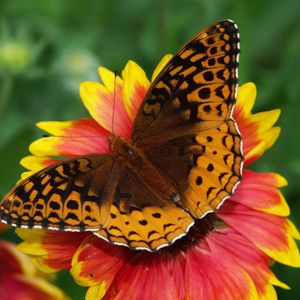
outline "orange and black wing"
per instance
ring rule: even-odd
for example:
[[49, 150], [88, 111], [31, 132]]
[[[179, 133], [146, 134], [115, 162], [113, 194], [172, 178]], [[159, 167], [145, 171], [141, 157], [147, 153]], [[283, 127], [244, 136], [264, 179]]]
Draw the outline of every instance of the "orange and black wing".
[[238, 79], [237, 74], [239, 47], [239, 36], [236, 24], [228, 19], [214, 24], [201, 32], [180, 49], [168, 63], [155, 80], [144, 100], [138, 112], [133, 126], [132, 139], [134, 143], [144, 151], [149, 159], [173, 179], [181, 192], [182, 206], [187, 209], [197, 218], [202, 217], [207, 213], [215, 210], [232, 192], [240, 180], [243, 157], [242, 152], [241, 137], [236, 124], [232, 117], [233, 108], [236, 101], [236, 95]]
[[189, 229], [194, 223], [193, 218], [184, 210], [176, 205], [168, 199], [164, 199], [153, 191], [149, 185], [141, 180], [137, 173], [135, 173], [125, 168], [115, 193], [115, 198], [106, 225], [97, 234], [107, 240], [116, 244], [129, 246], [131, 248], [142, 250], [154, 251], [170, 245], [178, 239], [186, 235]]
[[20, 183], [10, 192], [6, 195], [0, 204], [0, 219], [4, 222], [18, 227], [31, 228], [40, 228], [75, 231], [82, 231], [97, 230], [105, 224], [108, 215], [107, 204], [105, 201], [109, 201], [109, 197], [104, 197], [103, 193], [107, 188], [107, 182], [114, 165], [114, 160], [112, 155], [90, 155], [66, 161], [53, 165], [34, 174]]
[[132, 248], [153, 251], [171, 244], [177, 239], [185, 234], [194, 222], [192, 217], [186, 212], [171, 202], [154, 193], [145, 182], [142, 182], [138, 175], [120, 164], [116, 156], [112, 155], [99, 155], [95, 154], [77, 158], [59, 163], [42, 170], [21, 182], [10, 192], [4, 198], [0, 204], [0, 220], [14, 226], [26, 228], [39, 228], [68, 231], [93, 231], [99, 236], [115, 244], [124, 245]]

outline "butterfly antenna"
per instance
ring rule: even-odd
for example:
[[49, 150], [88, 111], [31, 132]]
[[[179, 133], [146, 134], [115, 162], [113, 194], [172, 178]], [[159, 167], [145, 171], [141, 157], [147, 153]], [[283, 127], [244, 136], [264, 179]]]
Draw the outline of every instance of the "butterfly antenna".
[[114, 71], [114, 88], [113, 103], [112, 119], [112, 127], [111, 125], [112, 131], [113, 136], [114, 134], [114, 123], [115, 111], [116, 95], [116, 87], [117, 73], [118, 72]]

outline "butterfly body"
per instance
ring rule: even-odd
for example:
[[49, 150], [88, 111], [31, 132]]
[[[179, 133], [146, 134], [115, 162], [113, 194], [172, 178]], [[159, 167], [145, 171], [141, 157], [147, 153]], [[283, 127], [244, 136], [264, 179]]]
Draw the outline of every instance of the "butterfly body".
[[115, 156], [120, 165], [126, 168], [132, 172], [142, 182], [146, 189], [150, 190], [154, 193], [159, 197], [166, 200], [174, 200], [178, 201], [180, 197], [178, 190], [175, 183], [163, 172], [148, 159], [143, 151], [134, 145], [130, 142], [127, 141], [123, 138], [112, 135], [108, 138], [110, 143], [110, 148]]
[[111, 134], [108, 138], [111, 153], [103, 154], [92, 154], [71, 159], [58, 163], [40, 171], [21, 182], [6, 195], [0, 204], [0, 220], [15, 226], [30, 228], [40, 228], [69, 231], [92, 231], [101, 238], [118, 245], [124, 245], [137, 250], [155, 251], [172, 244], [186, 234], [196, 219], [203, 218], [209, 213], [216, 211], [234, 191], [241, 179], [243, 162], [242, 139], [232, 114], [236, 99], [239, 44], [239, 37], [236, 24], [228, 19], [214, 24], [202, 31], [181, 48], [167, 64], [153, 82], [138, 111], [134, 120], [130, 140]]

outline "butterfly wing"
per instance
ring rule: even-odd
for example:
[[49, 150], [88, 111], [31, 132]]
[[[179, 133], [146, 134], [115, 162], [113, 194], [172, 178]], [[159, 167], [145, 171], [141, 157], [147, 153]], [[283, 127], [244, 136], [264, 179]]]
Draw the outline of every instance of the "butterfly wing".
[[181, 204], [191, 212], [197, 218], [202, 217], [209, 212], [214, 211], [232, 192], [240, 180], [243, 157], [241, 147], [241, 138], [235, 122], [231, 116], [236, 99], [237, 81], [237, 72], [239, 48], [239, 37], [237, 27], [231, 20], [224, 20], [213, 25], [201, 32], [179, 50], [169, 62], [155, 80], [147, 94], [138, 112], [133, 126], [132, 137], [133, 142], [144, 151], [149, 159], [163, 170], [172, 179], [176, 182], [181, 193]]
[[112, 155], [90, 155], [66, 161], [53, 165], [34, 174], [20, 183], [10, 192], [5, 196], [0, 205], [0, 219], [5, 222], [19, 227], [34, 228], [41, 228], [76, 231], [81, 231], [98, 230], [106, 221], [110, 208], [111, 203], [106, 203], [112, 201], [108, 192], [112, 187], [114, 181], [109, 181], [110, 175], [114, 169], [114, 160]]
[[0, 204], [0, 220], [18, 227], [33, 228], [40, 228], [69, 231], [97, 231], [97, 235], [113, 243], [127, 246], [133, 248], [153, 251], [172, 243], [179, 237], [186, 234], [189, 228], [194, 222], [190, 215], [173, 203], [155, 194], [151, 190], [147, 190], [148, 185], [142, 182], [137, 175], [120, 163], [116, 156], [110, 154], [106, 155], [99, 155], [95, 154], [77, 158], [59, 163], [42, 170], [21, 182], [10, 192], [6, 195]]
[[148, 250], [153, 251], [172, 244], [176, 240], [185, 235], [194, 223], [193, 219], [187, 212], [170, 201], [161, 197], [148, 188], [149, 186], [141, 181], [138, 175], [127, 169], [122, 175], [116, 191], [115, 201], [113, 203], [110, 215], [104, 228], [100, 230], [97, 234], [109, 241], [116, 244], [125, 245], [138, 250]]

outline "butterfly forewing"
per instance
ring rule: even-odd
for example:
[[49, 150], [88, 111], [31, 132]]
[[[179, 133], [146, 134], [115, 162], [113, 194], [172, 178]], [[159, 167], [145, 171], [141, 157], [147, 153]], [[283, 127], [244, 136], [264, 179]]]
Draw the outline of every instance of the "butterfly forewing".
[[232, 192], [240, 180], [243, 160], [241, 146], [241, 138], [235, 122], [231, 117], [233, 108], [236, 101], [238, 56], [239, 52], [239, 37], [237, 27], [231, 20], [224, 20], [209, 27], [197, 35], [179, 50], [156, 78], [138, 112], [132, 134], [132, 139], [142, 149], [153, 163], [157, 165], [172, 179], [176, 182], [181, 193], [181, 205], [197, 218], [202, 217], [209, 212], [214, 211]]
[[132, 132], [132, 137], [137, 144], [141, 143], [143, 139], [149, 136], [156, 136], [167, 130], [171, 131], [177, 129], [190, 123], [190, 127], [199, 122], [216, 121], [222, 121], [230, 118], [233, 106], [236, 100], [238, 55], [239, 53], [239, 38], [236, 25], [232, 21], [226, 20], [215, 24], [209, 27], [197, 35], [184, 46], [173, 57], [157, 77], [148, 92], [139, 110], [135, 120]]

